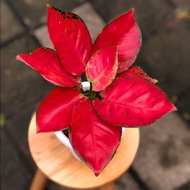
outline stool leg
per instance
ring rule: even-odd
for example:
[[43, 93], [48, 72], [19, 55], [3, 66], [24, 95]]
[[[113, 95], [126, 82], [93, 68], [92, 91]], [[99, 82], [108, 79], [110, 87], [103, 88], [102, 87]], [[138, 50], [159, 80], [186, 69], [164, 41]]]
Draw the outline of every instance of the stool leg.
[[36, 172], [32, 182], [29, 190], [41, 190], [45, 189], [46, 184], [48, 180], [48, 179], [43, 172], [42, 172], [39, 168]]
[[113, 182], [112, 182], [110, 183], [109, 183], [100, 187], [100, 190], [115, 190], [115, 187]]

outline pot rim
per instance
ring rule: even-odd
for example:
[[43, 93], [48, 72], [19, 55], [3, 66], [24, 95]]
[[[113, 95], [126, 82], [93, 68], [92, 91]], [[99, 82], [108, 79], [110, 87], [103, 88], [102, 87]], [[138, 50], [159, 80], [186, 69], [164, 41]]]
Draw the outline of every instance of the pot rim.
[[63, 132], [64, 131], [56, 131], [55, 134], [60, 141], [64, 144], [70, 149], [74, 149], [73, 148], [69, 139]]

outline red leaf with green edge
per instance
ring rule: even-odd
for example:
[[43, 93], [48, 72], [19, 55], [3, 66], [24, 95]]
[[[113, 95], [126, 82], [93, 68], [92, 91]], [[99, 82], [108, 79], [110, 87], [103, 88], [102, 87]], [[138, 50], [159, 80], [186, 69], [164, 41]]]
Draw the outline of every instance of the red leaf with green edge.
[[142, 42], [141, 37], [141, 33], [139, 28], [134, 19], [134, 10], [132, 10], [127, 13], [120, 16], [114, 20], [104, 28], [102, 32], [98, 36], [93, 48], [93, 53], [102, 48], [109, 46], [117, 46], [118, 48], [118, 53], [119, 67], [118, 71], [121, 72], [126, 70], [132, 65], [135, 60]]
[[70, 74], [65, 71], [60, 62], [56, 52], [54, 50], [46, 48], [36, 48], [32, 53], [28, 54], [21, 54], [17, 56], [17, 59], [25, 63], [41, 74], [43, 78], [44, 78], [48, 81], [56, 85], [71, 87], [78, 84], [80, 82], [78, 78], [77, 80], [77, 77]]
[[117, 127], [111, 126], [113, 125], [107, 123], [100, 118], [92, 108], [91, 101], [89, 100], [79, 102], [73, 111], [72, 116], [72, 120], [70, 128], [70, 139], [75, 151], [94, 172], [96, 176], [98, 175], [109, 162], [112, 158], [120, 142], [121, 131], [122, 129]]
[[72, 13], [63, 12], [57, 9], [50, 6], [48, 6], [48, 24], [49, 36], [57, 51], [61, 62], [66, 70], [70, 73], [74, 75], [80, 75], [84, 72], [86, 64], [90, 58], [92, 45], [91, 37], [87, 28], [83, 21], [76, 15]]
[[135, 78], [146, 80], [153, 83], [159, 82], [157, 80], [150, 77], [139, 67], [137, 66], [133, 66], [128, 69], [128, 70], [121, 73], [116, 76], [119, 77], [137, 77]]
[[103, 119], [117, 126], [123, 126], [128, 127], [148, 125], [154, 122], [163, 116], [168, 112], [176, 110], [173, 104], [170, 103], [163, 91], [162, 91], [157, 87], [153, 84], [147, 81], [135, 78], [117, 78], [106, 90], [101, 93], [102, 101], [96, 98], [93, 104], [93, 108], [98, 112]]
[[118, 66], [117, 53], [117, 48], [115, 47], [107, 47], [97, 51], [91, 58], [88, 63], [86, 67], [86, 74], [88, 81], [90, 81], [92, 83], [92, 87], [93, 91], [97, 91], [96, 92], [104, 90], [114, 79], [117, 73]]
[[80, 90], [73, 88], [67, 88], [55, 87], [42, 102], [39, 107], [37, 111], [37, 115], [36, 120], [37, 118], [37, 132], [44, 132], [57, 131], [65, 129], [69, 127], [73, 107], [80, 101], [85, 99], [85, 98], [80, 92]]

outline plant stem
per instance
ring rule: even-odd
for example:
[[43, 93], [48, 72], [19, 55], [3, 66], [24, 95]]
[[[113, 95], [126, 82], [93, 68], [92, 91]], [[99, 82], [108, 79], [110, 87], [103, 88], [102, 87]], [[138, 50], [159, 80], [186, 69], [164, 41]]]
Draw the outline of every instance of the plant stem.
[[90, 89], [89, 98], [92, 100], [94, 100], [96, 96], [96, 91], [95, 93], [92, 89], [92, 83]]

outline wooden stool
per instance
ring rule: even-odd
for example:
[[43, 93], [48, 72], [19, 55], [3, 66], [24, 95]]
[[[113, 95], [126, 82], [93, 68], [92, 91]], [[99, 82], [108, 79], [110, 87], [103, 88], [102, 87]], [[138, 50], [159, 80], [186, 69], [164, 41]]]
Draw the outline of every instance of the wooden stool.
[[36, 127], [35, 114], [30, 123], [28, 135], [29, 143], [30, 150], [33, 158], [39, 169], [37, 170], [30, 188], [30, 190], [40, 190], [44, 189], [47, 181], [49, 179], [65, 187], [72, 189], [89, 189], [98, 188], [98, 187], [102, 190], [115, 190], [113, 181], [123, 174], [131, 165], [135, 157], [138, 148], [139, 140], [139, 128], [128, 128], [122, 137], [120, 145], [114, 157], [98, 177], [96, 177], [90, 169], [83, 163], [78, 160], [71, 154], [70, 150], [61, 143], [57, 138], [54, 133], [42, 133], [36, 134]]

